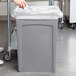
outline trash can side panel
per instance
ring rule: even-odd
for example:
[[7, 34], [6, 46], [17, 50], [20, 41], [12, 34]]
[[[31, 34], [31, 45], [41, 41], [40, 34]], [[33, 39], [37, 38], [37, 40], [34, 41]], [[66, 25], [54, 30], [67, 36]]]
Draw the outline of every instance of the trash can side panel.
[[[18, 71], [21, 72], [22, 71], [21, 68], [21, 64], [19, 64], [23, 61], [22, 60], [20, 56], [22, 56], [22, 50], [21, 52], [22, 48], [21, 41], [22, 38], [20, 38], [21, 36], [21, 27], [22, 23], [21, 26], [19, 20], [16, 20], [16, 25], [17, 29], [16, 27], [17, 31], [17, 42], [18, 54], [17, 52], [18, 56]], [[19, 53], [19, 51], [20, 51], [20, 52]]]
[[52, 58], [52, 65], [53, 63], [52, 68], [52, 72], [55, 73], [56, 71], [56, 38], [57, 34], [56, 30], [57, 32], [58, 20], [56, 20], [54, 21], [53, 32], [53, 45], [52, 43], [53, 47], [53, 52], [52, 50], [53, 53], [52, 54], [53, 58], [52, 56], [53, 60]]
[[[18, 30], [18, 46], [19, 46], [18, 51], [19, 53], [18, 53], [19, 55], [18, 56], [19, 58], [18, 58], [19, 59], [19, 67], [20, 67], [19, 69], [20, 69], [20, 71], [25, 71], [25, 72], [53, 72], [53, 68], [55, 70], [55, 68], [54, 67], [55, 67], [55, 64], [53, 65], [53, 63], [55, 61], [55, 58], [53, 58], [53, 53], [55, 53], [55, 52], [53, 52], [55, 49], [53, 49], [53, 46], [56, 46], [56, 44], [53, 42], [55, 38], [53, 39], [53, 37], [52, 36], [54, 36], [55, 37], [55, 35], [52, 35], [55, 34], [56, 31], [55, 31], [55, 29], [54, 29], [56, 27], [57, 23], [56, 23], [56, 20], [53, 21], [51, 20], [50, 21], [34, 21], [32, 22], [31, 20], [30, 22], [25, 20], [23, 21], [23, 20], [21, 21], [18, 20], [17, 22], [19, 23], [17, 23], [17, 30]], [[37, 51], [36, 49], [38, 45], [37, 45], [37, 43], [36, 43], [36, 45], [35, 45], [35, 42], [38, 42], [38, 41], [36, 41], [37, 40], [37, 37], [34, 36], [36, 36], [39, 35], [39, 33], [41, 34], [41, 39], [42, 39], [42, 37], [45, 38], [44, 41], [42, 40], [40, 42], [42, 41], [42, 44], [43, 42], [46, 41], [46, 43], [48, 43], [46, 44], [47, 47], [44, 48], [42, 48], [43, 47], [45, 46], [44, 44], [45, 44], [45, 43], [43, 44], [44, 46], [41, 47], [39, 46], [40, 48], [42, 48], [42, 50], [40, 49], [40, 50], [38, 49]], [[30, 50], [30, 49], [27, 49], [25, 47], [24, 44], [25, 44], [26, 46], [29, 46], [30, 45], [30, 47], [33, 47], [33, 49], [31, 49], [31, 52], [33, 50], [33, 52], [35, 52], [35, 54], [34, 53], [30, 53], [27, 50]], [[41, 61], [40, 61], [40, 58], [37, 55], [36, 53], [38, 52], [38, 54], [43, 54], [43, 56], [41, 57], [43, 61], [44, 60], [44, 62], [47, 61], [46, 63], [44, 63], [42, 62], [42, 63], [40, 63]], [[32, 61], [29, 59], [30, 61], [28, 61], [28, 55], [27, 54], [29, 53], [30, 56], [34, 54], [33, 59]], [[30, 40], [33, 34], [33, 40], [35, 40], [34, 42], [32, 41], [33, 42], [29, 41], [30, 42], [33, 43], [34, 45], [31, 44], [30, 43], [27, 45], [29, 39]], [[38, 65], [37, 65], [37, 62], [36, 65], [33, 65], [34, 62], [34, 60], [37, 60], [38, 61], [39, 60], [40, 62], [38, 63]], [[48, 51], [44, 51], [44, 50], [47, 50], [45, 48], [49, 49], [48, 48], [51, 49], [51, 51], [48, 50]], [[41, 70], [41, 68], [43, 65], [40, 64], [46, 64], [44, 65], [45, 67], [42, 68]], [[47, 33], [50, 32], [50, 35], [49, 34], [47, 34], [45, 32], [47, 32]], [[45, 30], [44, 33], [43, 33], [43, 31], [40, 30]], [[42, 36], [42, 34], [44, 34], [45, 37]], [[26, 39], [26, 36], [28, 36], [28, 38]], [[31, 64], [29, 64], [27, 63], [28, 62], [30, 63], [31, 62]], [[30, 25], [30, 24], [34, 24], [34, 25]], [[34, 58], [36, 54], [36, 58]], [[27, 66], [26, 66], [26, 63], [28, 64]], [[39, 66], [39, 64], [41, 65], [41, 67]], [[25, 39], [26, 43], [24, 42]], [[48, 65], [50, 66], [47, 68]], [[47, 38], [50, 38], [50, 39], [47, 39]], [[50, 48], [49, 48], [49, 45], [50, 45]], [[40, 53], [40, 52], [43, 52], [43, 53]], [[38, 60], [36, 58], [39, 58]], [[49, 29], [50, 31], [47, 30]], [[39, 31], [41, 31], [41, 33]], [[26, 32], [25, 34], [24, 32]], [[36, 40], [34, 38], [36, 38]], [[47, 52], [49, 52], [48, 54]], [[26, 53], [25, 55], [24, 53]], [[47, 56], [47, 58], [45, 58]], [[26, 60], [24, 61], [24, 59]], [[26, 68], [24, 68], [26, 66]], [[20, 35], [21, 32], [21, 35]], [[40, 36], [37, 36], [40, 37]], [[27, 24], [29, 24], [27, 25]], [[48, 26], [48, 25], [50, 25]], [[46, 28], [48, 28], [46, 29]], [[31, 32], [31, 31], [33, 31]], [[24, 36], [24, 35], [26, 35]], [[48, 37], [46, 38], [46, 37]], [[49, 44], [47, 45], [47, 44]], [[35, 47], [34, 46], [35, 45]], [[56, 55], [54, 54], [54, 55]], [[30, 67], [28, 68], [28, 67]], [[27, 70], [27, 69], [29, 69]], [[25, 22], [25, 23], [24, 22]], [[29, 22], [29, 23], [28, 22]], [[28, 25], [29, 25], [29, 26]], [[37, 31], [38, 30], [38, 31]], [[36, 31], [36, 32], [35, 32]], [[39, 33], [38, 32], [39, 32]], [[41, 33], [42, 33], [42, 34]], [[20, 35], [20, 36], [19, 35]], [[29, 38], [30, 38], [30, 39]], [[47, 39], [47, 40], [46, 39]], [[40, 44], [40, 43], [39, 44]], [[22, 46], [21, 45], [22, 45]], [[32, 45], [32, 46], [31, 45]], [[20, 48], [21, 47], [21, 48]], [[22, 48], [22, 49], [21, 49]], [[21, 50], [20, 49], [21, 49]], [[26, 49], [26, 50], [25, 49]], [[35, 50], [36, 50], [36, 51]], [[39, 50], [39, 51], [38, 50]], [[41, 50], [41, 51], [40, 50]], [[43, 50], [43, 51], [42, 51]], [[40, 51], [40, 52], [39, 51]], [[44, 52], [43, 51], [44, 51]], [[45, 53], [44, 53], [45, 52]], [[46, 54], [45, 53], [46, 53]], [[47, 55], [46, 55], [47, 54]], [[25, 56], [26, 55], [26, 56]], [[30, 58], [31, 58], [31, 57]], [[33, 66], [32, 66], [33, 65]], [[36, 66], [37, 66], [37, 67]], [[38, 66], [39, 66], [39, 67]], [[54, 67], [53, 66], [54, 66]], [[40, 67], [40, 68], [39, 68]]]
[[[37, 25], [36, 24], [34, 25], [27, 25], [26, 27], [26, 25], [22, 27], [22, 38], [23, 36], [22, 43], [22, 53], [23, 51], [22, 59], [24, 60], [25, 59], [22, 64], [24, 64], [21, 66], [25, 68], [22, 69], [26, 71], [28, 72], [28, 71], [33, 72], [38, 72], [36, 71], [41, 72], [51, 72], [52, 71], [51, 67], [52, 69], [52, 35], [51, 37], [52, 33], [52, 28], [48, 26], [44, 25], [39, 25], [41, 24]], [[27, 65], [24, 65], [25, 64]], [[26, 67], [26, 70], [25, 69]]]

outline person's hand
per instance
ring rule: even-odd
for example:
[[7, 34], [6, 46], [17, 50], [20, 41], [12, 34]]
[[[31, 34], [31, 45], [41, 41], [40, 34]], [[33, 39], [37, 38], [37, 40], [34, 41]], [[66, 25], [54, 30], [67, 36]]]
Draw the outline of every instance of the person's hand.
[[14, 0], [14, 1], [20, 8], [24, 8], [25, 7], [27, 3], [23, 0]]

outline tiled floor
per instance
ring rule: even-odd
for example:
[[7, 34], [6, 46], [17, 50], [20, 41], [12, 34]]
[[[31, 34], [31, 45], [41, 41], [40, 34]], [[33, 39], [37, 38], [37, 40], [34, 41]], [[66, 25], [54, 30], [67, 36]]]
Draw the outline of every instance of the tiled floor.
[[[68, 26], [69, 25], [66, 21], [65, 26], [63, 30], [57, 29], [57, 41], [56, 46], [57, 44], [56, 53], [56, 76], [76, 76], [76, 30], [74, 30], [68, 27]], [[51, 76], [48, 74], [34, 74], [22, 73], [18, 72], [17, 67], [17, 65], [16, 52], [14, 52], [13, 56], [14, 54], [14, 58], [13, 60], [9, 62], [5, 62], [4, 65], [0, 66], [0, 76], [11, 76], [9, 75], [14, 76]], [[0, 46], [5, 46], [3, 47], [7, 48], [7, 43], [8, 45], [7, 40], [7, 22], [5, 21], [0, 21]], [[3, 58], [1, 57], [5, 54], [4, 53], [0, 53], [0, 58]], [[14, 25], [14, 23], [11, 24]]]

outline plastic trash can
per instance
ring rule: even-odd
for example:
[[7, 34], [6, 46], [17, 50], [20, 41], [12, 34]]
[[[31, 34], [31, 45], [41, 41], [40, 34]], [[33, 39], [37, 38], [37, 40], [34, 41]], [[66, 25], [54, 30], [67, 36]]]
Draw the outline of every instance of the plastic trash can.
[[[55, 12], [54, 10], [57, 8], [50, 6], [47, 7], [43, 6], [30, 6], [28, 9], [27, 7], [23, 10], [22, 8], [20, 12], [14, 12], [19, 9], [21, 8], [19, 8], [14, 10], [13, 16], [16, 18], [17, 33], [17, 37], [18, 51], [18, 70], [21, 72], [52, 72], [50, 73], [55, 74], [56, 66], [55, 67], [56, 61], [56, 56], [55, 58], [56, 54], [56, 31], [58, 23], [58, 20], [57, 11]], [[49, 11], [49, 9], [53, 9], [51, 8], [56, 8], [53, 10]], [[24, 10], [29, 10], [28, 13]], [[40, 10], [42, 9], [43, 11]], [[22, 12], [23, 11], [25, 12]], [[47, 12], [44, 12], [45, 11]]]

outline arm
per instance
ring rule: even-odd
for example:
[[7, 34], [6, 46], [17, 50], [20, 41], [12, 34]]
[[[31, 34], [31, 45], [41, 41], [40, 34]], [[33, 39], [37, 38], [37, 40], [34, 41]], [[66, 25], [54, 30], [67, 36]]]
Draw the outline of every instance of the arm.
[[19, 7], [24, 8], [26, 6], [26, 2], [23, 0], [14, 0], [14, 1]]

